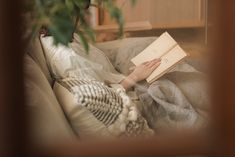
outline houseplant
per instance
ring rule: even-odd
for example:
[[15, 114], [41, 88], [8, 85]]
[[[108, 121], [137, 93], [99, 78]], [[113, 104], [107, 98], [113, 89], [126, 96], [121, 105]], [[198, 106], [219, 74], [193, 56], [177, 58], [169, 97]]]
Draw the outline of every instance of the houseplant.
[[[115, 19], [119, 27], [119, 36], [122, 36], [124, 22], [122, 13], [120, 9], [115, 4], [115, 0], [94, 0], [95, 4], [91, 4], [90, 0], [25, 0], [25, 10], [28, 14], [28, 21], [30, 21], [30, 26], [28, 23], [27, 27], [31, 30], [26, 37], [28, 39], [32, 39], [36, 36], [38, 32], [42, 27], [46, 28], [50, 35], [52, 35], [56, 44], [59, 43], [66, 45], [71, 41], [73, 37], [73, 33], [76, 32], [79, 36], [81, 40], [86, 51], [89, 51], [88, 41], [94, 41], [94, 32], [92, 28], [87, 21], [85, 17], [89, 16], [89, 12], [87, 9], [90, 5], [98, 7], [103, 6], [109, 13], [111, 18]], [[134, 5], [135, 0], [131, 0]]]

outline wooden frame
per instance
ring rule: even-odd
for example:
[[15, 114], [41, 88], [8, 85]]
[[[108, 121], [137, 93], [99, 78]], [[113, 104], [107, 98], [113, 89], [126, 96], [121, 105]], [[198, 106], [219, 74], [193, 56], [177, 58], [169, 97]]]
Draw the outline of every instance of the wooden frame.
[[24, 45], [21, 41], [22, 33], [20, 30], [20, 12], [21, 0], [15, 0], [13, 4], [11, 1], [4, 0], [0, 2], [0, 29], [1, 33], [0, 38], [0, 156], [10, 157], [17, 156], [26, 156], [27, 152], [28, 137], [27, 115], [25, 109], [24, 103], [23, 76], [23, 49]]
[[1, 32], [0, 41], [0, 128], [0, 154], [5, 157], [28, 156], [55, 156], [59, 157], [112, 155], [115, 156], [170, 156], [177, 155], [204, 154], [211, 154], [212, 150], [214, 152], [211, 156], [235, 157], [235, 125], [232, 123], [235, 118], [235, 65], [235, 46], [234, 42], [235, 34], [235, 21], [231, 16], [235, 15], [235, 2], [232, 0], [222, 1], [224, 0], [216, 0], [217, 4], [215, 7], [216, 13], [216, 20], [219, 19], [218, 27], [214, 27], [211, 34], [213, 38], [214, 47], [212, 55], [212, 98], [214, 125], [214, 130], [210, 137], [197, 133], [183, 133], [157, 137], [150, 139], [139, 139], [127, 140], [126, 142], [120, 141], [93, 142], [85, 143], [68, 143], [62, 140], [61, 144], [48, 147], [35, 147], [32, 150], [29, 142], [28, 131], [26, 113], [24, 103], [23, 80], [23, 44], [20, 40], [21, 33], [18, 26], [20, 25], [19, 13], [20, 0], [15, 0], [13, 5], [10, 0], [2, 0], [0, 7], [0, 28]]
[[[152, 25], [147, 21], [141, 21], [143, 22], [138, 22], [128, 23], [124, 25], [124, 32], [138, 31], [145, 30], [150, 30], [152, 29]], [[102, 32], [117, 32], [119, 31], [119, 27], [116, 25], [99, 25], [94, 28], [95, 31], [99, 33]]]

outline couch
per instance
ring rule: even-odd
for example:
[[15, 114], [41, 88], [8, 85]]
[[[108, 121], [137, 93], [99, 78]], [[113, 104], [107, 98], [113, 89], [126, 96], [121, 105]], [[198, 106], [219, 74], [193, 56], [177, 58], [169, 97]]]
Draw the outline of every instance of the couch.
[[[24, 60], [25, 66], [24, 70], [25, 76], [25, 92], [27, 100], [27, 106], [29, 110], [31, 131], [30, 130], [32, 141], [43, 144], [53, 142], [57, 140], [76, 140], [79, 136], [75, 130], [73, 130], [72, 126], [69, 121], [53, 91], [54, 79], [53, 79], [49, 70], [47, 62], [45, 57], [45, 53], [42, 47], [40, 39], [36, 39], [36, 40], [30, 43], [26, 51]], [[140, 52], [152, 42], [157, 38], [155, 37], [143, 37], [141, 38], [130, 38], [101, 43], [96, 44], [95, 46], [104, 52], [116, 69], [126, 76], [130, 72], [128, 67], [132, 67], [131, 62], [126, 62], [138, 53]], [[198, 98], [197, 96], [201, 97], [203, 95], [200, 86], [196, 85], [197, 86], [193, 85], [195, 79], [190, 79], [186, 82], [181, 80], [179, 85], [183, 85], [181, 90], [184, 91], [183, 89], [188, 89], [185, 85], [192, 87], [196, 87], [200, 90], [195, 90], [195, 92], [183, 92], [184, 96], [185, 96], [193, 100]], [[193, 108], [199, 109], [201, 114], [201, 110], [206, 112], [204, 105], [204, 101], [198, 104], [192, 101]], [[195, 67], [200, 70], [199, 62], [190, 61], [191, 65]], [[190, 80], [190, 85], [186, 83]], [[150, 108], [151, 112], [153, 110], [151, 106]], [[146, 103], [144, 106], [146, 107]]]
[[[29, 112], [30, 118], [29, 122], [30, 122], [31, 129], [30, 131], [32, 140], [37, 143], [49, 143], [54, 142], [57, 140], [75, 140], [78, 136], [71, 126], [69, 121], [66, 116], [53, 91], [53, 87], [54, 81], [48, 68], [44, 50], [43, 50], [40, 39], [38, 38], [29, 44], [24, 58], [24, 62], [25, 68], [24, 67], [25, 85], [25, 90], [27, 106]], [[128, 42], [121, 40], [117, 40], [115, 41], [97, 44], [96, 46], [104, 51], [113, 64], [115, 61], [116, 55], [114, 50], [119, 48], [124, 48]], [[130, 41], [139, 40], [143, 40], [146, 46], [152, 42], [156, 37], [149, 37], [147, 38], [141, 38], [125, 39]], [[119, 65], [121, 72], [128, 73], [125, 71], [125, 67], [121, 67], [122, 63], [116, 62], [115, 64]], [[144, 48], [140, 48], [139, 52], [140, 51]], [[122, 68], [124, 69], [122, 72]]]

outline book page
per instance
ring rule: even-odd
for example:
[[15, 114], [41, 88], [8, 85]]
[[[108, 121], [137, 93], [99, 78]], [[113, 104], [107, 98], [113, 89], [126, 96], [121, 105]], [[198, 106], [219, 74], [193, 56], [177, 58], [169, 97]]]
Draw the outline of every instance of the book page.
[[185, 51], [181, 49], [180, 46], [176, 45], [178, 46], [176, 46], [166, 54], [165, 55], [161, 57], [161, 63], [158, 68], [156, 68], [153, 72], [146, 80], [150, 83], [157, 79], [170, 70], [171, 68], [172, 67], [181, 60], [187, 56], [188, 55], [184, 52]]
[[156, 58], [160, 58], [170, 50], [176, 45], [177, 45], [177, 42], [166, 32], [165, 32], [157, 39], [145, 49], [139, 54], [131, 60], [135, 65], [138, 65], [144, 63], [144, 62], [152, 60]]

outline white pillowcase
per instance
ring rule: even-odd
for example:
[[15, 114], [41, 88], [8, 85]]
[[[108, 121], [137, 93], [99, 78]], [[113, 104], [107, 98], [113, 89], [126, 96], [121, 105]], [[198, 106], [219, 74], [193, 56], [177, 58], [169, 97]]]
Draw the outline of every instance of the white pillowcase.
[[50, 37], [41, 37], [41, 41], [43, 49], [44, 49], [45, 55], [48, 65], [49, 69], [51, 73], [54, 77], [64, 77], [69, 74], [66, 74], [67, 69], [69, 69], [73, 66], [71, 61], [70, 58], [76, 56], [76, 54], [71, 48], [64, 46], [60, 44], [56, 45], [54, 45], [54, 41], [52, 37], [48, 36]]
[[95, 79], [99, 81], [106, 81], [112, 83], [119, 83], [124, 77], [124, 76], [116, 72], [109, 60], [100, 50], [91, 45], [90, 46], [90, 50], [89, 54], [86, 53], [82, 45], [77, 41], [72, 42], [69, 47], [59, 44], [56, 47], [53, 43], [54, 41], [52, 37], [41, 37], [42, 46], [44, 50], [49, 69], [51, 73], [54, 78], [63, 78], [72, 77], [90, 79]]

